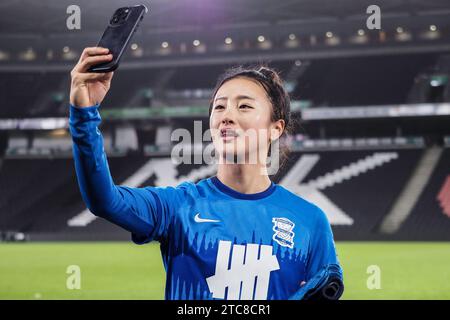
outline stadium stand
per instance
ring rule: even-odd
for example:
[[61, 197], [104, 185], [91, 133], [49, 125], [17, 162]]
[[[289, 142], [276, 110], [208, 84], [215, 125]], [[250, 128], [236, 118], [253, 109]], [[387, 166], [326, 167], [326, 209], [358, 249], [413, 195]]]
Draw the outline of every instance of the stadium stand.
[[[287, 163], [274, 178], [275, 182], [280, 183], [290, 190], [314, 202], [327, 213], [332, 224], [336, 239], [347, 240], [401, 239], [400, 235], [413, 239], [420, 240], [445, 237], [449, 221], [437, 199], [439, 191], [443, 186], [444, 178], [448, 176], [449, 150], [446, 150], [427, 188], [407, 222], [403, 225], [398, 237], [387, 236], [378, 232], [379, 223], [387, 213], [413, 170], [424, 150], [418, 149], [351, 150], [343, 151], [294, 152]], [[44, 160], [40, 159], [16, 160], [7, 159], [0, 171], [0, 179], [3, 197], [0, 206], [2, 230], [14, 230], [30, 234], [32, 239], [92, 239], [101, 237], [106, 240], [128, 240], [130, 235], [102, 219], [96, 219], [83, 227], [69, 227], [68, 221], [85, 209], [78, 190], [71, 159], [60, 159]], [[173, 185], [183, 181], [188, 177], [194, 177], [193, 182], [210, 175], [211, 170], [200, 172], [207, 167], [203, 165], [174, 165], [168, 157], [162, 157], [165, 169], [150, 174], [139, 186], [160, 185], [171, 181]], [[120, 184], [148, 163], [150, 157], [136, 156], [110, 157], [109, 163], [115, 182]], [[299, 172], [295, 167], [299, 162], [314, 159], [313, 164]], [[287, 178], [294, 170], [296, 177], [304, 177], [297, 181]], [[340, 224], [339, 215], [344, 215], [350, 219]], [[423, 227], [427, 219], [427, 228]], [[426, 218], [426, 214], [430, 215], [431, 219]], [[30, 195], [24, 198], [23, 194]]]
[[[434, 65], [438, 58], [437, 54], [406, 54], [397, 56], [384, 56], [323, 59], [305, 62], [304, 70], [299, 74], [292, 71], [295, 67], [292, 61], [269, 61], [270, 66], [280, 71], [282, 76], [295, 78], [289, 80], [294, 84], [290, 95], [296, 99], [312, 101], [314, 106], [351, 106], [393, 104], [406, 102], [411, 88], [414, 82], [414, 77]], [[121, 88], [121, 90], [110, 90], [102, 105], [104, 109], [124, 108], [150, 106], [150, 102], [142, 98], [146, 89], [153, 89], [156, 99], [163, 99], [166, 104], [172, 104], [165, 92], [172, 90], [184, 91], [182, 90], [212, 89], [220, 73], [233, 64], [215, 64], [217, 65], [179, 67], [172, 70], [166, 68], [138, 69], [125, 70], [115, 74], [112, 88]], [[69, 83], [68, 74], [63, 72], [31, 73], [3, 74], [0, 78], [0, 87], [2, 88], [0, 117], [7, 118], [15, 117], [64, 116], [67, 111], [64, 104], [68, 97], [67, 87]], [[384, 76], [383, 70], [391, 70], [389, 78]], [[345, 82], [341, 79], [345, 73]], [[162, 85], [165, 90], [158, 90]], [[351, 89], [352, 95], [348, 94]]]
[[[0, 172], [0, 176], [2, 196], [0, 204], [1, 220], [0, 224], [2, 230], [18, 230], [28, 233], [57, 233], [63, 231], [69, 218], [85, 208], [78, 190], [72, 159], [6, 159]], [[130, 156], [126, 157], [109, 157], [109, 163], [113, 177], [119, 183], [124, 180], [145, 160], [141, 157]]]
[[[300, 96], [304, 99], [311, 100], [315, 106], [351, 106], [392, 104], [405, 102], [417, 74], [435, 63], [438, 55], [428, 54], [422, 54], [412, 55], [363, 57], [353, 58], [341, 58], [313, 61], [300, 79], [293, 95]], [[390, 76], [385, 76], [388, 69]]]
[[[418, 201], [398, 232], [391, 234], [380, 233], [380, 225], [395, 203], [426, 149], [432, 145], [442, 143], [441, 131], [425, 135], [426, 144], [409, 148], [366, 144], [363, 149], [355, 145], [346, 147], [344, 143], [333, 147], [333, 136], [327, 136], [327, 131], [340, 137], [376, 137], [389, 132], [392, 136], [388, 140], [405, 140], [401, 130], [420, 136], [425, 126], [413, 131], [404, 119], [391, 118], [382, 120], [345, 122], [321, 121], [302, 122], [294, 134], [305, 135], [320, 140], [315, 149], [300, 147], [290, 154], [288, 162], [273, 179], [290, 190], [317, 204], [328, 214], [337, 240], [441, 240], [450, 238], [449, 210], [449, 148], [445, 149], [438, 164]], [[44, 150], [52, 135], [18, 130], [0, 136], [4, 146], [7, 140], [9, 149], [1, 148], [6, 155], [0, 159], [0, 232], [16, 231], [23, 233], [33, 240], [128, 240], [131, 235], [102, 219], [88, 219], [84, 226], [71, 226], [69, 221], [86, 213], [78, 188], [68, 145], [62, 150]], [[346, 106], [351, 107], [407, 103], [417, 75], [421, 74], [439, 61], [439, 54], [418, 53], [411, 54], [319, 59], [298, 61], [289, 60], [269, 61], [269, 65], [282, 73], [293, 100], [310, 101], [309, 108]], [[160, 143], [161, 133], [177, 128], [185, 128], [195, 136], [193, 120], [201, 120], [204, 131], [208, 126], [206, 116], [187, 116], [182, 118], [137, 120], [133, 123], [126, 120], [105, 121], [102, 128], [104, 135], [112, 174], [116, 183], [121, 184], [136, 175], [140, 176], [138, 186], [176, 184], [189, 178], [195, 181], [213, 174], [214, 170], [201, 164], [173, 164], [168, 157], [169, 146]], [[219, 74], [232, 64], [226, 63], [162, 68], [125, 69], [115, 74], [111, 89], [102, 105], [102, 111], [125, 111], [132, 108], [162, 109], [177, 106], [207, 106], [211, 92]], [[68, 77], [66, 72], [46, 72], [3, 73], [0, 77], [0, 118], [49, 117], [61, 117], [67, 119]], [[136, 136], [139, 144], [137, 149], [112, 156], [110, 151], [117, 147], [120, 136], [125, 131]], [[142, 174], [151, 164], [151, 159], [160, 160], [158, 170]], [[70, 142], [70, 136], [63, 132], [65, 140]], [[433, 131], [433, 123], [425, 129]], [[39, 146], [45, 153], [35, 152]]]
[[450, 240], [450, 188], [449, 181], [450, 173], [450, 148], [445, 148], [438, 164], [426, 188], [420, 197], [408, 220], [402, 225], [399, 231], [395, 234], [395, 238], [406, 240], [414, 239], [431, 240]]

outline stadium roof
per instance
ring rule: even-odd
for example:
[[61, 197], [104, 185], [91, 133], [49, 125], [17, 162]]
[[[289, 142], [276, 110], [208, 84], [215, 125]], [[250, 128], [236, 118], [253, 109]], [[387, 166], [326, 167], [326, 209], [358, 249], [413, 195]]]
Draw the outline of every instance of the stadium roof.
[[[244, 28], [271, 25], [276, 28], [279, 24], [303, 23], [307, 25], [311, 23], [332, 23], [367, 19], [366, 10], [368, 6], [374, 4], [372, 0], [298, 0], [291, 1], [257, 0], [163, 0], [141, 1], [149, 7], [151, 19], [145, 19], [140, 27], [149, 32], [168, 32], [192, 30], [200, 31], [213, 28]], [[38, 34], [43, 35], [63, 33], [67, 32], [66, 21], [68, 15], [66, 11], [68, 6], [75, 3], [71, 0], [46, 1], [24, 0], [13, 0], [1, 3], [0, 35], [23, 34]], [[382, 8], [382, 19], [407, 19], [420, 22], [420, 18], [433, 17], [430, 19], [447, 18], [450, 14], [450, 2], [446, 0], [380, 0], [375, 3]], [[105, 25], [115, 8], [129, 5], [130, 1], [122, 0], [96, 1], [87, 0], [79, 0], [75, 2], [81, 8], [82, 34], [104, 30]]]

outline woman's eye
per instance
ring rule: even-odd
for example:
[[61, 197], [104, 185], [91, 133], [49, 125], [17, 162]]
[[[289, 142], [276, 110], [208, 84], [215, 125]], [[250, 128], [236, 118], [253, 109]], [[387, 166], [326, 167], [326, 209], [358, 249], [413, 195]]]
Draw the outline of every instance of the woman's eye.
[[253, 108], [251, 106], [247, 105], [241, 105], [240, 108]]
[[216, 105], [214, 109], [222, 109], [225, 108], [221, 105]]

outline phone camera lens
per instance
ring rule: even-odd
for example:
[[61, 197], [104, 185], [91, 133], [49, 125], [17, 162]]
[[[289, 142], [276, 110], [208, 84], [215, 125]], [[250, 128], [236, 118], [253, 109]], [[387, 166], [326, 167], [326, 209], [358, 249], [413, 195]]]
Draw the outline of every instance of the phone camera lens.
[[127, 17], [130, 11], [129, 8], [119, 8], [115, 13], [111, 21], [112, 24], [118, 24], [122, 21], [126, 20]]

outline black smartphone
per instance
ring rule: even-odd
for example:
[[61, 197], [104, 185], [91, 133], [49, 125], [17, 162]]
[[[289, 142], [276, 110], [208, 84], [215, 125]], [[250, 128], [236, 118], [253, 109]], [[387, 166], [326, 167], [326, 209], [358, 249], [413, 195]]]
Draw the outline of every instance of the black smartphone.
[[121, 58], [126, 49], [133, 34], [137, 29], [140, 22], [148, 10], [146, 6], [142, 5], [136, 5], [138, 6], [122, 7], [116, 10], [113, 15], [97, 46], [100, 47], [108, 48], [110, 53], [113, 55], [113, 59], [106, 63], [102, 63], [95, 65], [88, 69], [89, 72], [94, 72], [103, 73], [113, 71], [117, 69]]

